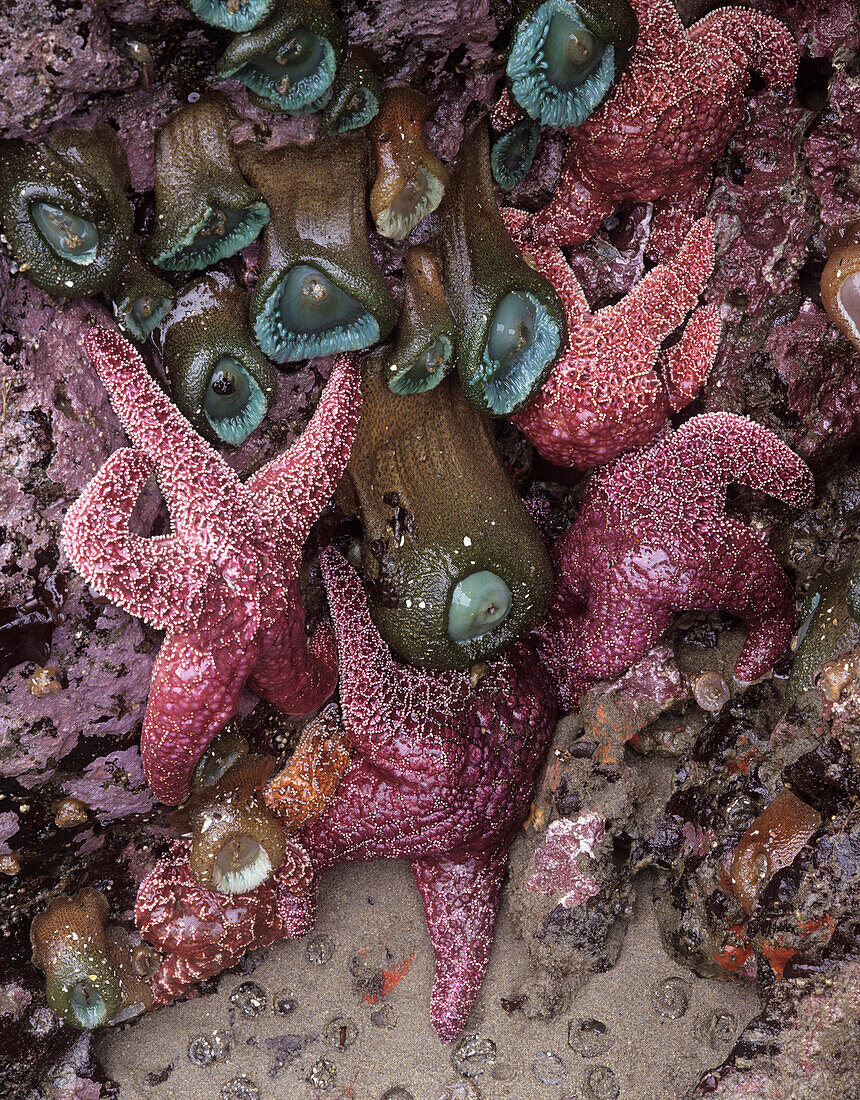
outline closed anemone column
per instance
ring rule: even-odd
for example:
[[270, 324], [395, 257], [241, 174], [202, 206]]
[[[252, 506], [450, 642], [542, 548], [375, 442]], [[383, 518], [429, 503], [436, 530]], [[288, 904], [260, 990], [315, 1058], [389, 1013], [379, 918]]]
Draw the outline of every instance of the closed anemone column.
[[332, 87], [331, 96], [322, 114], [321, 124], [322, 132], [336, 134], [343, 133], [366, 126], [378, 114], [382, 95], [381, 88], [368, 55], [359, 50], [352, 50], [338, 69]]
[[45, 973], [48, 1005], [64, 1022], [77, 1029], [92, 1029], [108, 1023], [119, 1011], [122, 1001], [121, 979], [110, 961], [105, 926], [109, 911], [105, 897], [97, 890], [85, 889], [72, 896], [61, 895], [53, 899], [44, 911], [36, 916], [30, 926], [34, 965]]
[[158, 274], [143, 261], [138, 240], [135, 239], [129, 260], [111, 290], [111, 297], [115, 317], [119, 326], [128, 338], [142, 344], [161, 322], [172, 307], [175, 300], [173, 288]]
[[275, 376], [272, 368], [253, 342], [247, 323], [247, 296], [227, 274], [216, 272], [200, 278], [184, 289], [172, 311], [163, 323], [160, 335], [163, 361], [175, 403], [197, 431], [213, 444], [223, 443], [238, 447], [261, 423], [275, 394]]
[[236, 116], [225, 96], [213, 92], [203, 96], [195, 103], [185, 105], [169, 117], [157, 134], [155, 189], [157, 225], [148, 247], [148, 254], [155, 264], [167, 270], [199, 270], [239, 251], [252, 242], [269, 219], [269, 211], [259, 194], [250, 187], [240, 172], [230, 134]]
[[563, 306], [555, 290], [545, 278], [529, 266], [511, 240], [500, 215], [493, 191], [486, 123], [481, 123], [465, 137], [451, 184], [436, 215], [444, 288], [457, 326], [458, 368], [466, 397], [481, 410], [493, 416], [509, 415], [532, 400], [544, 383], [567, 336]]
[[523, 112], [543, 125], [566, 128], [576, 127], [592, 114], [608, 95], [626, 64], [637, 37], [638, 25], [635, 13], [626, 0], [544, 0], [528, 7], [515, 28], [506, 69], [510, 96]]
[[362, 553], [363, 577], [372, 617], [392, 652], [412, 664], [429, 668], [464, 668], [495, 655], [534, 627], [546, 612], [552, 587], [552, 571], [541, 538], [502, 465], [488, 422], [467, 402], [453, 373], [429, 391], [398, 397], [387, 386], [388, 357], [379, 352], [368, 361], [362, 377], [363, 406], [358, 430], [347, 470], [343, 505], [355, 509], [363, 527]]
[[455, 324], [446, 300], [434, 254], [428, 246], [415, 246], [409, 249], [404, 266], [404, 299], [398, 324], [395, 346], [388, 364], [387, 381], [393, 393], [404, 395], [425, 392], [439, 384], [454, 365]]
[[333, 353], [365, 348], [387, 337], [396, 319], [393, 299], [373, 260], [369, 245], [365, 201], [370, 148], [361, 134], [319, 139], [309, 146], [289, 145], [267, 153], [252, 144], [240, 147], [243, 167], [250, 180], [263, 192], [273, 217], [264, 234], [260, 276], [250, 302], [251, 326], [260, 349], [274, 362], [285, 363]]
[[125, 153], [114, 131], [102, 123], [91, 130], [67, 128], [55, 132], [46, 144], [38, 145], [17, 139], [0, 142], [0, 220], [12, 255], [22, 273], [39, 288], [57, 297], [78, 297], [94, 294], [112, 285], [129, 258], [133, 229], [131, 208], [126, 195], [128, 168]]
[[325, 0], [281, 0], [268, 20], [249, 32], [236, 36], [217, 64], [221, 76], [234, 78], [245, 84], [257, 106], [296, 115], [313, 113], [326, 105], [332, 93], [332, 86], [346, 46], [345, 31]]

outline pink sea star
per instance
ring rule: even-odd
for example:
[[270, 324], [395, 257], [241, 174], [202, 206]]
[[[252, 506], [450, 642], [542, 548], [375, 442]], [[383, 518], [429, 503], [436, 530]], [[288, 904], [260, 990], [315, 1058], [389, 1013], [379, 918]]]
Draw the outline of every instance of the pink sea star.
[[[190, 774], [211, 739], [231, 717], [245, 683], [282, 711], [293, 714], [312, 713], [332, 694], [338, 673], [330, 625], [321, 625], [309, 642], [297, 577], [303, 541], [344, 470], [357, 422], [360, 399], [357, 361], [348, 355], [338, 358], [316, 412], [299, 442], [244, 483], [214, 450], [197, 435], [148, 374], [141, 358], [118, 333], [95, 327], [84, 341], [134, 447], [115, 452], [67, 514], [62, 535], [67, 556], [92, 587], [116, 604], [166, 632], [153, 672], [141, 743], [144, 772], [154, 794], [165, 803], [178, 804], [188, 795]], [[154, 471], [171, 512], [172, 534], [146, 539], [130, 533], [128, 522], [139, 492]]]
[[237, 964], [246, 951], [264, 947], [285, 936], [298, 936], [307, 933], [311, 924], [306, 896], [313, 890], [313, 869], [306, 850], [292, 838], [288, 838], [284, 861], [273, 877], [247, 894], [220, 894], [198, 885], [189, 868], [190, 841], [175, 841], [140, 885], [135, 906], [135, 920], [139, 934], [163, 953], [164, 958], [150, 982], [156, 1006], [170, 1001], [200, 981]]
[[677, 411], [692, 401], [711, 367], [718, 348], [720, 332], [719, 306], [711, 305], [694, 310], [679, 343], [661, 352], [660, 343], [683, 323], [704, 290], [714, 264], [713, 224], [706, 218], [694, 224], [676, 258], [655, 268], [619, 303], [591, 313], [581, 287], [559, 248], [527, 244], [520, 235], [527, 214], [510, 209], [503, 212], [510, 234], [552, 284], [565, 304], [569, 339], [544, 386], [533, 403], [510, 418], [550, 463], [584, 469], [606, 462], [623, 451], [649, 442], [666, 422], [670, 410]]
[[743, 417], [720, 413], [696, 416], [675, 433], [668, 429], [649, 448], [620, 457], [593, 474], [577, 521], [552, 547], [558, 587], [549, 614], [537, 631], [542, 655], [557, 682], [564, 706], [574, 707], [591, 684], [617, 676], [645, 654], [669, 624], [675, 611], [724, 609], [747, 622], [748, 636], [735, 668], [739, 678], [750, 681], [765, 673], [787, 647], [795, 622], [795, 595], [772, 553], [754, 530], [724, 514], [725, 491], [730, 483], [745, 484], [799, 508], [810, 503], [813, 490], [812, 477], [804, 462], [765, 428]]
[[416, 670], [396, 662], [373, 624], [359, 578], [337, 553], [327, 550], [322, 559], [341, 663], [340, 698], [345, 733], [358, 751], [327, 810], [298, 834], [318, 871], [346, 861], [385, 857], [409, 859], [420, 891], [437, 964], [430, 1018], [439, 1035], [449, 1040], [461, 1031], [485, 970], [491, 946], [500, 886], [506, 870], [509, 845], [528, 811], [536, 770], [546, 750], [557, 710], [552, 685], [529, 645], [514, 644], [504, 657], [487, 665], [474, 686], [469, 672]]
[[[535, 241], [568, 246], [589, 238], [620, 201], [653, 201], [657, 204], [647, 251], [658, 260], [674, 255], [694, 219], [702, 212], [714, 161], [721, 155], [740, 120], [750, 71], [755, 68], [771, 83], [788, 87], [795, 77], [798, 49], [785, 25], [762, 13], [743, 8], [722, 8], [710, 13], [686, 30], [671, 0], [630, 0], [639, 20], [639, 35], [629, 65], [604, 103], [581, 125], [572, 130], [559, 186], [550, 204], [532, 216], [527, 230]], [[494, 122], [504, 125], [512, 113], [504, 100], [494, 112]]]

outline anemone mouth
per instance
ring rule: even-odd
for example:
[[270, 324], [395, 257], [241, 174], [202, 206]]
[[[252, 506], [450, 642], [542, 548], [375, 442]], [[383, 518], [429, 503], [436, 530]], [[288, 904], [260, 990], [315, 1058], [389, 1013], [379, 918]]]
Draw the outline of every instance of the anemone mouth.
[[336, 115], [329, 127], [330, 133], [339, 134], [364, 127], [375, 117], [379, 110], [380, 104], [379, 98], [369, 87], [357, 87], [343, 107]]
[[269, 878], [273, 870], [272, 861], [264, 846], [254, 837], [240, 834], [231, 836], [224, 843], [213, 860], [212, 869], [212, 887], [216, 892], [228, 894], [247, 893], [259, 886]]
[[206, 421], [218, 439], [233, 446], [238, 446], [259, 426], [267, 412], [268, 402], [258, 383], [238, 360], [228, 355], [220, 358], [214, 365], [204, 394], [202, 410]]
[[91, 221], [61, 206], [42, 201], [36, 201], [29, 206], [30, 215], [41, 237], [52, 251], [61, 258], [77, 265], [86, 266], [92, 264], [98, 253], [100, 238], [97, 226]]
[[249, 31], [258, 25], [273, 9], [275, 0], [189, 0], [189, 5], [193, 13], [205, 23], [237, 33]]
[[403, 240], [425, 217], [436, 209], [444, 196], [445, 186], [437, 177], [420, 164], [406, 182], [402, 189], [389, 205], [379, 212], [374, 219], [377, 231], [380, 235], [393, 240]]
[[173, 305], [173, 299], [149, 294], [143, 294], [134, 299], [123, 309], [115, 305], [114, 313], [118, 323], [131, 337], [139, 342], [144, 342], [164, 318]]
[[282, 363], [366, 348], [376, 342], [380, 335], [379, 323], [366, 307], [315, 266], [300, 264], [291, 268], [270, 293], [254, 322], [254, 333], [260, 347], [267, 356], [276, 362]]
[[109, 1011], [105, 1000], [94, 986], [92, 979], [87, 976], [79, 979], [71, 988], [69, 992], [69, 1009], [80, 1028], [87, 1029], [93, 1029], [100, 1026], [109, 1019]]
[[846, 277], [839, 287], [837, 294], [837, 301], [840, 309], [846, 321], [856, 335], [860, 337], [860, 272], [856, 272]]
[[258, 55], [231, 74], [259, 96], [273, 103], [282, 110], [291, 113], [306, 113], [324, 106], [335, 76], [337, 60], [334, 48], [328, 39], [304, 27], [299, 27], [289, 33], [278, 48]]
[[187, 229], [173, 245], [152, 256], [153, 261], [163, 269], [177, 271], [202, 269], [222, 259], [233, 255], [254, 241], [262, 229], [269, 222], [270, 214], [265, 203], [255, 202], [238, 209], [232, 209], [222, 205], [207, 206], [201, 218]]
[[442, 334], [438, 336], [413, 359], [405, 365], [392, 364], [388, 380], [389, 389], [397, 395], [410, 395], [428, 392], [437, 386], [447, 375], [452, 365], [453, 357], [453, 343], [446, 335]]
[[452, 591], [448, 617], [448, 635], [455, 642], [460, 643], [473, 641], [485, 637], [504, 623], [512, 609], [513, 599], [510, 589], [503, 579], [489, 571], [479, 571], [460, 580]]
[[540, 132], [539, 125], [529, 119], [522, 119], [495, 141], [491, 152], [490, 161], [494, 179], [503, 190], [510, 190], [522, 182], [532, 165], [537, 148]]
[[616, 72], [615, 46], [601, 38], [585, 25], [573, 5], [564, 0], [546, 0], [517, 29], [508, 59], [507, 70], [513, 99], [532, 118], [544, 125], [567, 128], [578, 126], [598, 108], [614, 84]]
[[502, 297], [490, 319], [487, 338], [477, 376], [488, 408], [496, 415], [509, 415], [523, 405], [544, 381], [561, 344], [561, 329], [546, 308], [535, 296], [524, 290], [509, 291]]

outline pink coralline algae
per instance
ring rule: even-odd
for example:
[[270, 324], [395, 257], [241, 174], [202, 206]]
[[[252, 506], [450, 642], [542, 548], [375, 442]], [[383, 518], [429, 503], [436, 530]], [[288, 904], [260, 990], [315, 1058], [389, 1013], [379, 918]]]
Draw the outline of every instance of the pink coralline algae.
[[712, 12], [686, 30], [670, 0], [631, 0], [639, 21], [639, 33], [630, 64], [603, 105], [571, 132], [560, 184], [551, 202], [530, 218], [527, 232], [535, 241], [560, 245], [575, 244], [589, 237], [621, 201], [654, 201], [656, 205], [648, 251], [657, 260], [676, 253], [695, 218], [701, 214], [711, 179], [711, 167], [724, 149], [744, 110], [744, 96], [751, 69], [756, 69], [773, 85], [790, 86], [795, 74], [797, 50], [791, 35], [779, 21], [749, 9], [725, 8]]
[[528, 645], [513, 645], [505, 657], [488, 665], [473, 687], [468, 672], [428, 672], [397, 664], [372, 623], [359, 577], [334, 551], [325, 551], [322, 562], [336, 634], [341, 671], [340, 694], [344, 730], [358, 752], [325, 813], [298, 834], [318, 871], [344, 861], [389, 858], [409, 858], [421, 894], [437, 967], [430, 1012], [434, 1029], [446, 1040], [460, 1033], [483, 977], [491, 947], [500, 888], [514, 834], [527, 816], [535, 775], [546, 749], [557, 713], [551, 683]]
[[[67, 514], [62, 536], [68, 558], [101, 595], [167, 633], [154, 667], [141, 743], [144, 772], [154, 795], [165, 803], [178, 804], [188, 795], [191, 771], [212, 738], [233, 715], [245, 684], [287, 714], [312, 713], [332, 694], [337, 675], [333, 636], [325, 623], [308, 642], [297, 576], [303, 542], [342, 474], [354, 434], [360, 402], [357, 362], [347, 355], [338, 360], [312, 420], [298, 443], [245, 482], [198, 436], [150, 377], [142, 360], [119, 334], [95, 327], [84, 341], [134, 446], [116, 451]], [[138, 496], [151, 474], [155, 472], [171, 512], [172, 534], [148, 539], [130, 533], [128, 523]]]
[[527, 215], [509, 208], [504, 214], [509, 233], [557, 290], [566, 311], [569, 338], [538, 398], [511, 419], [550, 463], [584, 469], [606, 462], [622, 452], [650, 442], [667, 421], [669, 413], [685, 407], [695, 397], [714, 360], [720, 336], [719, 310], [714, 304], [693, 311], [680, 342], [661, 353], [661, 343], [683, 323], [703, 292], [713, 267], [713, 224], [705, 218], [694, 225], [675, 259], [655, 268], [619, 303], [591, 313], [581, 288], [559, 248], [527, 245], [518, 234]]
[[313, 872], [308, 855], [301, 845], [289, 838], [283, 864], [272, 878], [247, 894], [220, 894], [200, 886], [192, 875], [189, 864], [190, 841], [173, 841], [168, 854], [162, 857], [140, 885], [135, 906], [135, 922], [140, 935], [165, 956], [150, 982], [156, 1005], [167, 1003], [199, 982], [237, 964], [247, 951], [267, 946], [282, 937], [304, 935], [312, 924], [305, 896], [312, 890]]
[[93, 761], [85, 767], [82, 777], [69, 780], [63, 784], [63, 792], [82, 801], [91, 809], [102, 824], [132, 814], [145, 814], [153, 808], [153, 798], [145, 783], [139, 752], [136, 746], [124, 750], [116, 751]]
[[812, 476], [803, 462], [772, 434], [751, 420], [727, 414], [708, 414], [693, 418], [677, 432], [667, 431], [648, 448], [617, 459], [592, 475], [577, 522], [552, 547], [558, 587], [548, 616], [537, 632], [542, 654], [557, 683], [564, 706], [573, 707], [592, 684], [618, 675], [644, 655], [669, 625], [675, 611], [724, 609], [746, 622], [749, 634], [735, 668], [738, 677], [749, 682], [764, 674], [787, 647], [795, 624], [795, 593], [772, 554], [757, 532], [724, 514], [725, 493], [730, 482], [747, 485], [795, 507], [809, 505], [813, 490]]
[[580, 856], [584, 855], [594, 860], [594, 847], [605, 839], [605, 821], [596, 814], [588, 813], [574, 819], [565, 818], [552, 822], [543, 841], [534, 854], [534, 862], [537, 869], [527, 880], [526, 889], [550, 895], [563, 891], [557, 902], [566, 909], [582, 904], [599, 893], [599, 886], [594, 876], [583, 870]]

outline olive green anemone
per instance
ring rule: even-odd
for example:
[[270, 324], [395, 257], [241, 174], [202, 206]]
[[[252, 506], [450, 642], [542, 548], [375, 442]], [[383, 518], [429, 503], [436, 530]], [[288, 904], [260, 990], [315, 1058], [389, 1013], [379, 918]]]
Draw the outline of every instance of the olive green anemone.
[[75, 1029], [92, 1029], [107, 1023], [117, 1015], [122, 1003], [120, 976], [110, 961], [105, 928], [110, 906], [98, 890], [85, 889], [71, 897], [64, 895], [54, 898], [43, 912], [36, 916], [30, 926], [34, 965], [45, 973], [48, 1004], [57, 1016]]
[[387, 367], [387, 382], [392, 392], [401, 395], [421, 393], [437, 386], [452, 368], [454, 359], [455, 325], [446, 301], [434, 254], [428, 246], [413, 246], [408, 251], [404, 267], [404, 300], [398, 324], [395, 346]]
[[225, 273], [214, 272], [200, 278], [185, 288], [161, 328], [161, 347], [164, 368], [169, 378], [173, 400], [195, 429], [210, 442], [239, 446], [261, 423], [275, 395], [275, 375], [270, 365], [254, 344], [247, 325], [247, 299], [241, 288]]
[[196, 792], [217, 785], [229, 769], [249, 754], [248, 741], [228, 725], [225, 729], [212, 740], [196, 765], [192, 774], [191, 783], [192, 791]]
[[68, 128], [56, 132], [44, 146], [15, 139], [0, 142], [0, 216], [8, 245], [21, 273], [41, 289], [57, 297], [78, 297], [94, 294], [113, 283], [129, 257], [133, 228], [132, 211], [125, 193], [129, 181], [126, 155], [113, 129], [101, 123], [91, 130]]
[[394, 325], [395, 309], [391, 294], [375, 265], [369, 246], [365, 201], [370, 149], [360, 133], [336, 137], [322, 138], [309, 145], [288, 145], [267, 153], [251, 144], [240, 146], [243, 171], [263, 193], [273, 217], [264, 234], [260, 274], [250, 303], [251, 324], [257, 344], [272, 361], [283, 363], [371, 346], [388, 335]]
[[370, 125], [368, 131], [373, 145], [376, 162], [376, 176], [370, 196], [369, 206], [378, 234], [391, 239], [402, 240], [429, 214], [437, 208], [443, 197], [450, 176], [442, 163], [429, 149], [424, 133], [424, 123], [429, 107], [426, 97], [410, 88], [401, 87], [388, 90], [384, 93], [379, 112]]
[[286, 838], [278, 819], [266, 808], [259, 791], [271, 776], [275, 766], [275, 759], [251, 754], [244, 756], [226, 770], [218, 781], [195, 792], [186, 809], [192, 840], [189, 859], [191, 872], [202, 886], [220, 893], [247, 893], [265, 882], [280, 866], [284, 857]]
[[331, 94], [336, 71], [341, 62], [346, 44], [345, 31], [326, 0], [279, 0], [271, 17], [265, 23], [234, 39], [217, 64], [220, 76], [235, 78], [245, 84], [256, 105], [296, 115], [309, 114], [324, 107]]
[[[801, 606], [799, 616], [800, 624], [793, 645], [794, 657], [786, 692], [786, 701], [791, 703], [800, 695], [814, 687], [822, 666], [840, 660], [860, 651], [860, 624], [853, 608], [857, 593], [851, 586], [852, 566], [819, 579], [810, 587]], [[854, 563], [855, 581], [857, 567]]]
[[208, 24], [237, 33], [249, 31], [255, 27], [267, 17], [275, 6], [275, 0], [188, 0], [189, 7], [200, 20]]
[[379, 110], [381, 98], [381, 88], [369, 58], [363, 51], [353, 49], [337, 71], [331, 92], [331, 96], [321, 115], [321, 127], [323, 132], [337, 134], [364, 127], [375, 117]]
[[132, 341], [143, 343], [163, 319], [174, 303], [175, 295], [173, 288], [143, 261], [138, 240], [135, 238], [128, 262], [111, 290], [114, 315], [120, 328]]
[[404, 397], [391, 393], [386, 384], [387, 362], [384, 352], [372, 356], [363, 371], [361, 417], [347, 471], [345, 500], [351, 494], [363, 527], [363, 576], [373, 619], [393, 652], [414, 665], [433, 668], [462, 668], [491, 657], [536, 626], [547, 610], [553, 583], [551, 566], [539, 533], [504, 470], [488, 422], [465, 399], [453, 373], [431, 391]]
[[530, 117], [544, 125], [566, 128], [578, 126], [603, 102], [626, 65], [638, 33], [636, 14], [626, 0], [540, 0], [530, 4], [515, 28], [507, 64], [507, 80], [511, 99]]
[[486, 123], [479, 124], [465, 137], [448, 192], [437, 214], [439, 243], [445, 292], [457, 325], [458, 367], [465, 394], [476, 407], [493, 416], [507, 416], [528, 404], [542, 387], [567, 336], [563, 303], [549, 281], [530, 267], [511, 240], [501, 218], [493, 191]]
[[513, 189], [524, 179], [533, 162], [540, 134], [540, 125], [529, 119], [521, 119], [509, 129], [501, 134], [494, 142], [491, 153], [491, 166], [494, 178], [500, 187], [505, 191]]
[[252, 242], [269, 219], [269, 211], [259, 194], [250, 188], [239, 170], [229, 131], [235, 117], [226, 96], [212, 92], [173, 113], [157, 133], [155, 149], [155, 190], [157, 225], [148, 247], [149, 257], [160, 267], [173, 271], [202, 269], [237, 252]]

